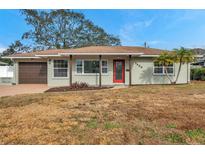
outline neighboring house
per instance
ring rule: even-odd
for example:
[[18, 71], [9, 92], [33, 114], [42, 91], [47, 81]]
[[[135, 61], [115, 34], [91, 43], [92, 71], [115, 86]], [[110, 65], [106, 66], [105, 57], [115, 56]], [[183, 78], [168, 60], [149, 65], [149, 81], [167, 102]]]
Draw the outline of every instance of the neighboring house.
[[191, 63], [191, 68], [198, 68], [205, 67], [205, 56], [203, 55], [196, 55], [198, 56], [194, 56], [196, 57], [195, 62]]
[[195, 58], [195, 62], [191, 63], [191, 68], [198, 68], [205, 67], [205, 49], [199, 48], [193, 48], [195, 49], [191, 49], [194, 54], [195, 56], [196, 54]]
[[13, 66], [8, 66], [8, 64], [1, 61], [0, 62], [0, 85], [11, 85], [13, 81]]
[[[14, 76], [14, 82], [17, 84], [47, 84], [50, 86], [66, 86], [72, 83], [77, 82], [85, 82], [91, 85], [127, 85], [150, 84], [170, 84], [170, 83], [165, 74], [164, 68], [158, 64], [154, 63], [154, 60], [163, 50], [149, 48], [137, 47], [113, 46], [92, 46], [90, 47], [86, 47], [74, 49], [55, 49], [37, 52], [17, 54], [9, 56], [3, 58], [11, 58], [14, 62], [14, 67], [15, 71]], [[190, 80], [190, 64], [183, 64], [181, 70], [177, 83], [179, 84], [188, 83]], [[168, 72], [172, 78], [175, 78], [177, 73], [179, 64], [174, 64], [169, 66]]]
[[4, 62], [0, 61], [0, 66], [7, 66], [8, 64]]

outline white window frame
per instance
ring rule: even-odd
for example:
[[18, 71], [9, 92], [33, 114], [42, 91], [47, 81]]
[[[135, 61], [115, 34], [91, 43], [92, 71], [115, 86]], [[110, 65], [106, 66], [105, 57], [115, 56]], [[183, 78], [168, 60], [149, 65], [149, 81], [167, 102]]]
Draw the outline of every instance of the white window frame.
[[[67, 78], [65, 79], [69, 78], [69, 63], [67, 59], [54, 59], [52, 60], [53, 66], [53, 78]], [[57, 69], [66, 69], [66, 68], [55, 68], [54, 65], [54, 61], [56, 61], [57, 60], [66, 60], [68, 64], [67, 64], [67, 76], [65, 77], [55, 77], [54, 74], [54, 70]]]
[[[165, 66], [155, 66], [153, 62], [153, 75], [160, 75], [158, 76], [166, 75], [165, 69]], [[173, 73], [166, 73], [169, 75], [174, 76], [175, 75], [174, 71], [175, 73], [175, 63], [173, 63], [173, 66], [167, 66], [166, 68], [173, 68]], [[160, 73], [156, 73], [154, 72], [155, 68], [162, 68], [162, 71], [164, 72]]]
[[[99, 75], [99, 73], [84, 73], [84, 61], [99, 61], [99, 59], [76, 59], [75, 62], [75, 75]], [[102, 61], [106, 61], [107, 63], [107, 67], [101, 65], [102, 67], [101, 66], [101, 71], [102, 75], [108, 75], [108, 60], [106, 59], [102, 59], [101, 62], [102, 64]], [[77, 73], [77, 61], [80, 60], [82, 61], [82, 73]], [[102, 70], [102, 68], [107, 68], [107, 73], [103, 73]]]

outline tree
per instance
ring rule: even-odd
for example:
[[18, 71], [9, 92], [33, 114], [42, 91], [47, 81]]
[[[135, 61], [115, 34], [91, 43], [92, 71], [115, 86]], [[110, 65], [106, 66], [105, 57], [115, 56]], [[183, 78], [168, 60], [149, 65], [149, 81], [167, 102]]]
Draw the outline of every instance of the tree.
[[195, 58], [193, 52], [190, 50], [186, 49], [183, 47], [179, 48], [181, 49], [175, 49], [173, 50], [177, 53], [176, 54], [175, 62], [178, 62], [179, 63], [179, 67], [177, 75], [175, 82], [176, 83], [178, 79], [180, 71], [181, 71], [181, 68], [182, 64], [187, 63], [187, 64], [194, 61]]
[[[165, 71], [165, 73], [167, 77], [171, 83], [172, 84], [176, 84], [176, 83], [178, 80], [179, 75], [181, 71], [181, 68], [182, 64], [187, 63], [187, 64], [194, 61], [194, 56], [192, 51], [184, 48], [184, 47], [179, 48], [181, 49], [174, 49], [174, 51], [170, 52], [162, 52], [159, 57], [156, 58], [155, 61], [156, 62], [160, 64], [164, 67]], [[174, 79], [176, 80], [171, 79], [171, 78], [168, 73], [167, 68], [170, 64], [174, 64], [172, 63], [179, 63], [179, 66], [176, 78]]]
[[[21, 52], [30, 52], [31, 50], [31, 48], [22, 44], [18, 39], [17, 41], [16, 41], [12, 43], [9, 46], [6, 50], [2, 52], [1, 56], [4, 57], [2, 56], [6, 56]], [[1, 59], [1, 61], [3, 61], [7, 63], [12, 64], [12, 61], [9, 59]]]
[[49, 11], [37, 10], [21, 10], [22, 14], [25, 15], [25, 20], [28, 25], [32, 27], [31, 30], [23, 34], [22, 38], [27, 40], [31, 40], [35, 43], [34, 45], [36, 49], [46, 49], [55, 48], [60, 49], [71, 48], [75, 48], [94, 45], [111, 45], [113, 46], [120, 45], [120, 39], [112, 35], [108, 34], [101, 28], [93, 24], [92, 22], [85, 18], [83, 14], [74, 12], [69, 10], [53, 10]]

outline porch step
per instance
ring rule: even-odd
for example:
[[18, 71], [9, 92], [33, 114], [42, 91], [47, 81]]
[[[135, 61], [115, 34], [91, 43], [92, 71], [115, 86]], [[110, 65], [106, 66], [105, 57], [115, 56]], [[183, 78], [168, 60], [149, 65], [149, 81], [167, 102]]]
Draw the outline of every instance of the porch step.
[[111, 89], [116, 89], [127, 88], [129, 86], [125, 85], [113, 85], [115, 86]]

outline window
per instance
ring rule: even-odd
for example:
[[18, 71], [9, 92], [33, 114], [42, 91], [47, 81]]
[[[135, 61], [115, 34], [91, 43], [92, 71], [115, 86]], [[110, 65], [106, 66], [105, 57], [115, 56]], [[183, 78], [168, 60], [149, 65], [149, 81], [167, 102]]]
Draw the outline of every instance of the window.
[[84, 73], [99, 73], [99, 61], [93, 61], [95, 60], [90, 61], [88, 60], [84, 60]]
[[167, 74], [172, 75], [174, 74], [174, 65], [172, 64], [170, 64], [165, 68], [163, 65], [155, 62], [154, 64], [154, 68], [153, 69], [154, 75], [165, 75], [166, 74], [166, 70], [167, 68]]
[[54, 77], [68, 77], [68, 61], [66, 60], [56, 60], [52, 61], [54, 62]]
[[[97, 60], [78, 60], [80, 59], [76, 60], [76, 73], [79, 74], [94, 74], [99, 73], [99, 61]], [[101, 70], [103, 74], [109, 73], [108, 72], [108, 65], [107, 60], [102, 60], [102, 70]]]
[[76, 60], [76, 72], [78, 73], [82, 73], [83, 71], [83, 69], [82, 60]]
[[154, 74], [163, 74], [163, 66], [162, 65], [158, 63], [154, 63]]
[[107, 61], [102, 61], [102, 73], [108, 73], [108, 66]]
[[[174, 68], [173, 64], [169, 64], [166, 68], [167, 69], [167, 73], [170, 74], [174, 74]], [[165, 71], [165, 67], [164, 70], [165, 74], [166, 72]]]

